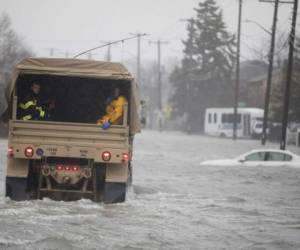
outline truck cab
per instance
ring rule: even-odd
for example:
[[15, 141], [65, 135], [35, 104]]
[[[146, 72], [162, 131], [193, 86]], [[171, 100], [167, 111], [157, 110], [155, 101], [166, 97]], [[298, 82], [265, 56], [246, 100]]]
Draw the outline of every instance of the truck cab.
[[[47, 197], [56, 200], [74, 200], [82, 198], [87, 198], [97, 202], [113, 203], [125, 201], [127, 187], [131, 181], [132, 171], [133, 140], [135, 134], [140, 131], [138, 112], [139, 98], [136, 84], [132, 76], [123, 65], [115, 63], [73, 59], [29, 58], [22, 61], [15, 66], [11, 83], [7, 92], [7, 97], [9, 104], [9, 125], [8, 156], [6, 178], [6, 195], [13, 200], [41, 199]], [[22, 120], [20, 113], [20, 101], [33, 82], [37, 82], [41, 88], [40, 97], [47, 114], [47, 106], [50, 101], [55, 102], [55, 108], [45, 118], [36, 120]], [[128, 102], [123, 108], [122, 122], [105, 129], [96, 124], [97, 120], [105, 114], [106, 100], [111, 94], [114, 87], [119, 88]]]

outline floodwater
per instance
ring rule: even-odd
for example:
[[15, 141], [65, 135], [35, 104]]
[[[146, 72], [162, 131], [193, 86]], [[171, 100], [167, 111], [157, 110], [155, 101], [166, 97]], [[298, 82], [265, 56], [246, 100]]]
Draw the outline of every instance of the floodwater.
[[[229, 139], [223, 139], [189, 135], [173, 132], [160, 133], [152, 131], [145, 131], [136, 137], [134, 152], [134, 167], [133, 186], [130, 191], [126, 203], [110, 205], [83, 200], [75, 202], [57, 202], [47, 199], [35, 201], [15, 202], [4, 198], [4, 178], [6, 159], [6, 140], [0, 141], [0, 249], [46, 249], [50, 250], [71, 249], [218, 249], [300, 249], [300, 168], [256, 167], [200, 166], [200, 162], [204, 160], [233, 157], [259, 146], [259, 141], [245, 140], [233, 141]], [[273, 148], [279, 147], [274, 144], [267, 145]], [[296, 153], [300, 154], [296, 148], [290, 148]]]

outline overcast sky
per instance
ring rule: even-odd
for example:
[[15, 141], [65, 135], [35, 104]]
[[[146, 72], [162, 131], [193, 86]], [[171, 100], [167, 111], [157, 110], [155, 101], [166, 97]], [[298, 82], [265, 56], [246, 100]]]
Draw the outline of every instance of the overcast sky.
[[[182, 46], [181, 39], [186, 39], [186, 23], [179, 21], [183, 18], [196, 17], [193, 8], [197, 7], [199, 0], [0, 0], [0, 11], [8, 13], [11, 17], [14, 29], [23, 37], [26, 44], [33, 49], [37, 56], [49, 56], [49, 49], [54, 48], [55, 56], [62, 57], [68, 53], [72, 55], [98, 45], [103, 41], [117, 40], [131, 36], [131, 33], [142, 32], [150, 34], [142, 39], [142, 59], [156, 60], [157, 54], [155, 46], [148, 42], [159, 39], [170, 42], [162, 47], [163, 62], [168, 59], [182, 56]], [[267, 55], [268, 45], [266, 41], [269, 35], [256, 25], [251, 23], [243, 23], [242, 52], [242, 59], [251, 58], [254, 50], [259, 49], [264, 45]], [[244, 0], [243, 13], [243, 20], [248, 19], [254, 20], [270, 30], [273, 14], [273, 5], [269, 3], [262, 3], [257, 0]], [[237, 18], [238, 0], [216, 0], [224, 12], [224, 18], [229, 30], [235, 34], [237, 27]], [[130, 60], [134, 61], [136, 54], [136, 39], [120, 44], [112, 46], [112, 61]], [[279, 29], [288, 32], [290, 27], [291, 5], [281, 4], [279, 15]], [[94, 52], [93, 58], [102, 60], [106, 52], [106, 48]]]

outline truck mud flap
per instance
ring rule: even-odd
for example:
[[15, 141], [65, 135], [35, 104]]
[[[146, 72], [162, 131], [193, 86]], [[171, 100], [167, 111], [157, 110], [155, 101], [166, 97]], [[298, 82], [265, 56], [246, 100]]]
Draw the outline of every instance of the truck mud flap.
[[118, 203], [123, 202], [125, 201], [126, 193], [126, 183], [109, 182], [105, 182], [104, 191], [104, 203]]
[[30, 196], [28, 192], [27, 191], [27, 178], [13, 177], [6, 177], [6, 197], [8, 197], [12, 200], [18, 201], [29, 200], [30, 198]]

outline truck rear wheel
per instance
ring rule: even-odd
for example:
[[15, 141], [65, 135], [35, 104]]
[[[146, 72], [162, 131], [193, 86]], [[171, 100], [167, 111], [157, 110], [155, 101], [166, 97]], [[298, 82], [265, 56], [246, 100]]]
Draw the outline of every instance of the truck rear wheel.
[[30, 195], [27, 189], [27, 178], [13, 177], [6, 177], [6, 197], [8, 197], [12, 200], [19, 201], [28, 200], [30, 199]]
[[132, 186], [133, 178], [133, 171], [132, 167], [131, 162], [129, 162], [128, 167], [128, 186], [131, 187]]
[[103, 200], [103, 195], [105, 176], [105, 167], [104, 167], [100, 165], [95, 164], [94, 167], [93, 179], [94, 191], [94, 200], [95, 202], [99, 202]]
[[105, 182], [104, 189], [104, 203], [117, 203], [124, 202], [126, 197], [126, 192], [127, 186], [126, 188], [126, 183], [110, 182]]

